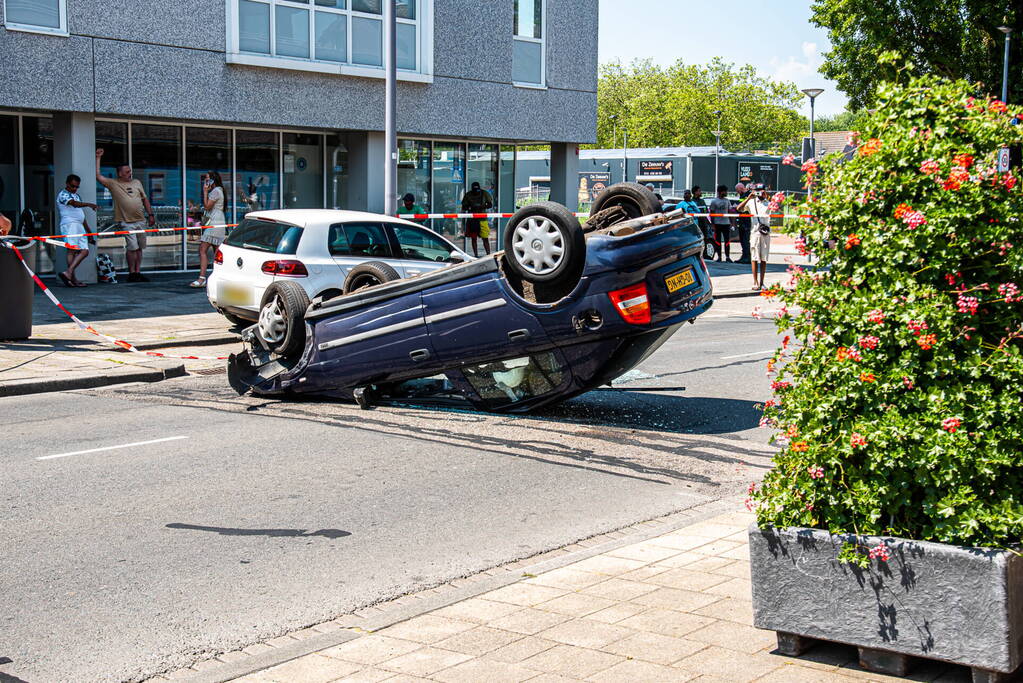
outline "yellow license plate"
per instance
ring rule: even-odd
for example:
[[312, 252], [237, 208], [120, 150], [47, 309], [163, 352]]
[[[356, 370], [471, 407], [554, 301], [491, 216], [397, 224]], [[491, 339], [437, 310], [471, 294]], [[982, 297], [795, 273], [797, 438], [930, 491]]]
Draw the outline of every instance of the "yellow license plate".
[[220, 286], [218, 297], [218, 303], [231, 306], [247, 306], [251, 305], [252, 297], [252, 288], [247, 286], [229, 283], [225, 283]]
[[695, 278], [693, 273], [693, 269], [689, 267], [680, 272], [667, 276], [665, 280], [669, 293], [675, 292], [695, 283]]

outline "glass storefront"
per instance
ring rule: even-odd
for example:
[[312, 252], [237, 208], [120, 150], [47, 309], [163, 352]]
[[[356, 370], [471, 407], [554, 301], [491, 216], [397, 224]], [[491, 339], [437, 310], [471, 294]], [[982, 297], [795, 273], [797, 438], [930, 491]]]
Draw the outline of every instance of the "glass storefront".
[[322, 134], [292, 133], [283, 133], [283, 181], [284, 192], [283, 196], [284, 208], [322, 208], [324, 199], [323, 147], [324, 141]]
[[[143, 124], [131, 124], [131, 161], [134, 178], [140, 181], [156, 215], [157, 227], [176, 227], [182, 225], [183, 215], [182, 146], [182, 130], [181, 126]], [[154, 233], [147, 236], [147, 246], [143, 252], [142, 269], [180, 269], [184, 267], [182, 249], [185, 235], [181, 231], [168, 233]]]
[[[119, 165], [130, 163], [128, 151], [128, 123], [100, 121], [95, 124], [96, 149], [103, 149], [100, 171], [103, 175], [111, 178], [116, 177], [116, 169]], [[96, 202], [99, 207], [96, 216], [97, 225], [93, 227], [97, 232], [115, 228], [112, 196], [109, 190], [97, 182], [96, 195]], [[97, 237], [96, 242], [97, 253], [108, 255], [113, 261], [115, 268], [123, 270], [125, 266], [124, 238], [120, 237]], [[93, 169], [82, 169], [82, 176]]]
[[[455, 213], [459, 211], [465, 188], [465, 145], [461, 143], [435, 142], [433, 146], [432, 167], [433, 200], [431, 211], [438, 213]], [[462, 221], [455, 219], [434, 219], [432, 228], [450, 239], [457, 240], [463, 234]]]
[[[499, 185], [498, 211], [504, 213], [512, 213], [516, 210], [515, 203], [515, 182], [516, 148], [511, 145], [504, 145], [500, 146]], [[497, 228], [493, 233], [498, 249], [502, 248], [503, 229], [507, 221], [502, 219], [498, 221]]]
[[[24, 209], [21, 213], [16, 227], [22, 234], [31, 235], [53, 234], [55, 203], [53, 156], [53, 119], [38, 117], [22, 117], [22, 157], [24, 165]], [[57, 247], [50, 245], [39, 245], [35, 250], [35, 256], [30, 264], [36, 272], [52, 272], [54, 251]]]
[[[228, 223], [232, 222], [233, 201], [231, 160], [232, 138], [232, 131], [228, 129], [193, 127], [185, 127], [185, 175], [186, 225], [200, 225], [204, 214], [202, 186], [202, 175], [214, 172], [219, 174], [223, 183], [225, 199], [224, 213]], [[188, 268], [198, 267], [198, 259], [197, 246], [201, 233], [197, 231], [188, 231], [185, 238], [187, 245], [185, 260]]]
[[237, 130], [235, 134], [236, 138], [236, 169], [235, 192], [237, 199], [237, 211], [236, 220], [240, 221], [249, 211], [280, 208], [278, 175], [279, 161], [278, 132]]
[[20, 205], [20, 173], [19, 154], [17, 146], [19, 118], [11, 116], [0, 116], [0, 212], [11, 221], [12, 225], [16, 227]]
[[341, 209], [349, 206], [348, 189], [348, 148], [345, 137], [340, 135], [326, 135], [327, 199], [325, 206], [329, 208]]
[[431, 203], [430, 160], [431, 156], [430, 143], [416, 140], [398, 140], [397, 194], [400, 206], [402, 197], [410, 192], [415, 198], [415, 203], [430, 211]]

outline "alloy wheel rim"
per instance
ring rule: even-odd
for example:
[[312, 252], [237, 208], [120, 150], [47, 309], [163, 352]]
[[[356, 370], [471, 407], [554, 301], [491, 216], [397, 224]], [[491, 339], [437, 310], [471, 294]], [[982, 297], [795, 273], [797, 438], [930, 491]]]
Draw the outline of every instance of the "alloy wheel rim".
[[517, 263], [525, 270], [534, 275], [544, 275], [555, 271], [562, 263], [565, 257], [565, 236], [554, 222], [545, 217], [529, 217], [514, 228], [512, 243], [512, 250]]
[[282, 312], [280, 297], [276, 296], [264, 306], [260, 312], [258, 325], [259, 333], [263, 340], [269, 343], [278, 343], [282, 341], [286, 335], [287, 331], [287, 322]]

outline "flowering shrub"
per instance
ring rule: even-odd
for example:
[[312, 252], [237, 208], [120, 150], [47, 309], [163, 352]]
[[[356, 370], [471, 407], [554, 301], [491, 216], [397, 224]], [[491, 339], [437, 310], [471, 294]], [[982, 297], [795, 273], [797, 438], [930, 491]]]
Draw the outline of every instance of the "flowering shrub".
[[[1023, 540], [1023, 324], [1023, 245], [1023, 190], [1018, 171], [996, 172], [997, 149], [1023, 141], [1023, 125], [1011, 126], [1011, 111], [1001, 103], [972, 98], [968, 84], [928, 78], [884, 87], [877, 113], [867, 122], [860, 151], [848, 162], [837, 155], [802, 167], [817, 196], [799, 211], [815, 215], [811, 223], [791, 227], [802, 232], [800, 246], [820, 259], [813, 266], [792, 271], [792, 290], [774, 292], [785, 305], [776, 323], [791, 335], [773, 357], [775, 397], [765, 405], [763, 423], [780, 431], [782, 448], [760, 487], [752, 486], [748, 503], [762, 526], [804, 526], [858, 534], [887, 535], [966, 545], [1011, 547]], [[886, 560], [890, 551], [882, 544], [871, 549], [854, 545], [842, 551], [849, 561]]]

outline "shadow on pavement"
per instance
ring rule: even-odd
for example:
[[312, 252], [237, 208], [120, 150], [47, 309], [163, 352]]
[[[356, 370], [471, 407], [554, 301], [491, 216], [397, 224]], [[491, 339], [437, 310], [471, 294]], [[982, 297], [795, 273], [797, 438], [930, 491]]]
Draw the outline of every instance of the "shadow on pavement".
[[315, 531], [309, 531], [305, 529], [252, 529], [205, 526], [180, 523], [170, 523], [165, 526], [171, 529], [206, 531], [228, 536], [256, 536], [279, 537], [307, 537], [320, 536], [332, 540], [352, 535], [351, 532], [335, 529], [322, 529]]

